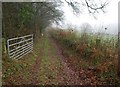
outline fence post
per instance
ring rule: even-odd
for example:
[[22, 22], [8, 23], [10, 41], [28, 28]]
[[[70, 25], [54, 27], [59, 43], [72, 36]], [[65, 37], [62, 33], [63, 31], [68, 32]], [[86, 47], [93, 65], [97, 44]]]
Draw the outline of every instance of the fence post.
[[31, 51], [33, 51], [33, 33], [32, 36], [32, 46]]
[[9, 40], [7, 40], [7, 43], [8, 55], [10, 58], [9, 53], [10, 53], [9, 50], [10, 50], [9, 47]]

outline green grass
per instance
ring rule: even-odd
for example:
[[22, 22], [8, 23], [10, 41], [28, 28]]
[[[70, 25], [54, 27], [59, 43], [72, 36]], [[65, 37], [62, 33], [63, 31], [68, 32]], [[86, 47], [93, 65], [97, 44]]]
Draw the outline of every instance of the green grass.
[[[25, 56], [21, 59], [17, 61], [16, 60], [12, 60], [6, 57], [4, 59], [6, 60], [3, 60], [3, 84], [5, 84], [5, 83], [10, 81], [13, 84], [19, 84], [19, 82], [21, 82], [21, 81], [18, 81], [17, 82], [17, 77], [18, 79], [20, 75], [22, 79], [22, 84], [23, 83], [27, 83], [26, 84], [30, 82], [29, 80], [35, 77], [35, 81], [39, 81], [36, 84], [42, 85], [47, 84], [56, 84], [56, 85], [61, 83], [60, 79], [59, 81], [58, 79], [63, 76], [67, 78], [66, 75], [64, 76], [63, 73], [62, 69], [63, 67], [59, 59], [59, 55], [58, 57], [56, 50], [53, 45], [50, 41], [48, 37], [44, 35], [39, 41], [34, 44], [34, 49], [32, 53]], [[15, 79], [13, 79], [8, 81], [9, 76], [13, 76], [11, 77]], [[35, 68], [36, 68], [37, 69], [31, 70], [32, 65], [34, 69]], [[37, 66], [36, 63], [38, 61], [39, 61], [39, 63]], [[34, 64], [35, 66], [34, 68]], [[37, 61], [36, 60], [37, 58]]]
[[[48, 39], [48, 37], [45, 37], [44, 43], [43, 46], [44, 44], [43, 49], [44, 47], [43, 51], [44, 49], [43, 54], [41, 61], [39, 76], [41, 77], [39, 77], [40, 83], [40, 84], [44, 85], [45, 84], [58, 84], [59, 81], [56, 80], [57, 76], [60, 72], [59, 73], [60, 66], [61, 68], [60, 61], [56, 58], [59, 57], [55, 54], [55, 50], [51, 47], [53, 47], [50, 43]], [[57, 71], [55, 68], [56, 66], [58, 69]]]
[[37, 43], [34, 43], [34, 47], [33, 52], [32, 52], [28, 54], [22, 58], [18, 60], [13, 60], [9, 58], [8, 58], [7, 54], [3, 54], [2, 56], [4, 57], [2, 57], [3, 63], [2, 61], [3, 72], [2, 70], [3, 74], [3, 78], [2, 76], [3, 81], [9, 77], [10, 76], [16, 73], [17, 71], [28, 68], [30, 65], [34, 64], [34, 63], [36, 59], [41, 46], [40, 44], [39, 46], [39, 42], [35, 42]]

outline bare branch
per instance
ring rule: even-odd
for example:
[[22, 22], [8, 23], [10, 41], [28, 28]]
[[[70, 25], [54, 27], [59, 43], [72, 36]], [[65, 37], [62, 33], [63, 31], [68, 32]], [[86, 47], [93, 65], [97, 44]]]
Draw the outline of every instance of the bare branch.
[[89, 13], [91, 14], [95, 14], [100, 12], [101, 11], [104, 13], [105, 12], [104, 9], [109, 3], [108, 1], [110, 0], [108, 0], [103, 3], [96, 3], [98, 2], [94, 3], [90, 0], [81, 0], [77, 2], [73, 1], [71, 1], [63, 0], [70, 6], [71, 6], [74, 12], [79, 13], [81, 9], [80, 8], [81, 6], [80, 5], [84, 6], [85, 7], [86, 6], [88, 10]]
[[90, 6], [87, 0], [85, 0], [87, 7], [91, 9], [96, 10], [102, 9], [107, 5], [109, 4], [106, 2], [103, 4], [102, 3], [100, 7], [97, 7], [96, 3], [94, 6], [93, 4], [91, 5]]

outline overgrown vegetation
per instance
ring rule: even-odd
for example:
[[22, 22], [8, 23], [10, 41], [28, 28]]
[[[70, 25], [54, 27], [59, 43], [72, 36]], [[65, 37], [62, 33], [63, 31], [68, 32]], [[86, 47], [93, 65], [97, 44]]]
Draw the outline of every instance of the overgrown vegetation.
[[[52, 47], [50, 47], [48, 38], [45, 39], [45, 45], [41, 45], [40, 41], [37, 42], [41, 36], [43, 36], [44, 30], [48, 27], [53, 23], [59, 24], [59, 21], [63, 21], [63, 14], [64, 14], [60, 8], [63, 4], [63, 3], [67, 3], [72, 8], [74, 13], [80, 13], [79, 5], [81, 9], [81, 7], [86, 7], [88, 11], [88, 13], [92, 14], [93, 16], [100, 11], [104, 12], [104, 8], [107, 6], [108, 2], [93, 3], [94, 0], [82, 0], [81, 2], [77, 2], [73, 0], [72, 1], [64, 0], [64, 2], [60, 0], [53, 0], [57, 3], [49, 2], [43, 2], [25, 3], [27, 2], [22, 3], [14, 2], [15, 3], [9, 2], [4, 2], [2, 5], [3, 16], [3, 20], [2, 27], [3, 25], [2, 38], [2, 57], [3, 63], [2, 61], [3, 71], [3, 77], [2, 75], [3, 82], [9, 83], [12, 80], [8, 81], [7, 78], [8, 78], [16, 73], [16, 71], [25, 70], [23, 74], [24, 78], [28, 78], [32, 78], [34, 80], [33, 76], [35, 75], [38, 78], [36, 74], [35, 72], [38, 72], [37, 69], [38, 68], [40, 69], [40, 77], [40, 81], [46, 84], [49, 79], [51, 84], [58, 84], [57, 82], [60, 78], [63, 74], [62, 70], [56, 69], [55, 70], [56, 66], [60, 68], [61, 68], [62, 63], [59, 63], [58, 58], [57, 60], [58, 55], [54, 53], [54, 51], [55, 50], [51, 51]], [[51, 36], [57, 41], [64, 47], [62, 52], [66, 59], [68, 59], [71, 65], [77, 70], [79, 70], [79, 68], [85, 69], [89, 69], [96, 73], [94, 77], [95, 77], [102, 82], [108, 84], [115, 84], [119, 82], [116, 77], [117, 64], [118, 56], [117, 51], [118, 51], [117, 47], [119, 46], [117, 40], [117, 38], [111, 37], [107, 37], [102, 34], [95, 34], [89, 33], [84, 30], [83, 31], [79, 36], [76, 35], [76, 31], [72, 29], [65, 30], [59, 29], [52, 29], [51, 31], [50, 29]], [[14, 60], [8, 58], [8, 56], [6, 48], [6, 40], [10, 38], [22, 36], [29, 34], [33, 34], [34, 38], [34, 49], [32, 53], [26, 56], [22, 59], [18, 61]], [[30, 71], [25, 68], [31, 67], [29, 66], [33, 65], [32, 70], [34, 71], [31, 77], [28, 76], [30, 76], [29, 72]], [[36, 66], [40, 64], [40, 60], [39, 62], [37, 61], [41, 59], [41, 56], [43, 56], [42, 63], [41, 62], [42, 67], [37, 67]], [[69, 81], [68, 77], [72, 76], [67, 75], [69, 76], [64, 78]], [[56, 76], [60, 74], [61, 72], [62, 74], [61, 74], [58, 79]], [[44, 54], [40, 54], [40, 48], [43, 53]], [[33, 69], [34, 67], [34, 63], [35, 65], [36, 69]], [[54, 82], [54, 80], [55, 76], [57, 78]], [[45, 47], [44, 50], [40, 47]], [[93, 81], [97, 80], [94, 78], [93, 77]], [[31, 80], [32, 79], [29, 79], [28, 82]], [[13, 83], [15, 82], [12, 79]], [[58, 72], [54, 74], [54, 72]], [[83, 78], [82, 76], [79, 78]], [[85, 80], [82, 81], [85, 82]], [[50, 64], [48, 63], [51, 62]], [[51, 71], [50, 73], [48, 72]]]
[[2, 57], [2, 78], [3, 82], [2, 80], [3, 84], [6, 84], [4, 82], [10, 83], [9, 82], [8, 80], [7, 82], [7, 78], [10, 76], [14, 75], [17, 71], [26, 69], [27, 68], [34, 64], [34, 63], [37, 58], [39, 54], [39, 51], [42, 47], [42, 45], [39, 45], [39, 44], [42, 39], [43, 38], [39, 39], [39, 43], [38, 40], [34, 45], [34, 47], [33, 52], [29, 53], [30, 54], [23, 57], [23, 58], [19, 60], [15, 60], [14, 58], [14, 60], [7, 57], [9, 56], [7, 54], [3, 54]]
[[[116, 71], [117, 73], [117, 67], [116, 69], [118, 62], [118, 48], [117, 50], [118, 43], [117, 36], [109, 36], [101, 33], [97, 34], [97, 33], [95, 34], [87, 32], [81, 32], [79, 36], [77, 34], [76, 36], [76, 31], [73, 29], [69, 29], [65, 30], [61, 29], [51, 29], [50, 32], [52, 37], [63, 46], [68, 49], [65, 53], [65, 51], [64, 50], [64, 54], [67, 55], [67, 56], [69, 60], [71, 55], [75, 59], [71, 59], [72, 63], [74, 63], [73, 66], [77, 66], [77, 68], [82, 68], [94, 70], [97, 74], [98, 79], [102, 79], [109, 84], [110, 79], [114, 79], [111, 81], [113, 82], [112, 84], [118, 83], [116, 82], [117, 78]], [[70, 53], [66, 52], [69, 50], [71, 50], [75, 53]], [[77, 53], [77, 57], [73, 54]], [[75, 62], [72, 61], [77, 61]]]

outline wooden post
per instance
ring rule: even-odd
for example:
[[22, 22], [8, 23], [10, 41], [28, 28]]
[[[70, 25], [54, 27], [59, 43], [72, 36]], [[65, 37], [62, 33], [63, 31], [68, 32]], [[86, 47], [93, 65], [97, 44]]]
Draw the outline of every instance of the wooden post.
[[3, 45], [2, 49], [3, 47], [3, 53], [6, 54], [7, 53], [6, 48], [6, 43], [5, 38], [2, 38], [2, 47]]

